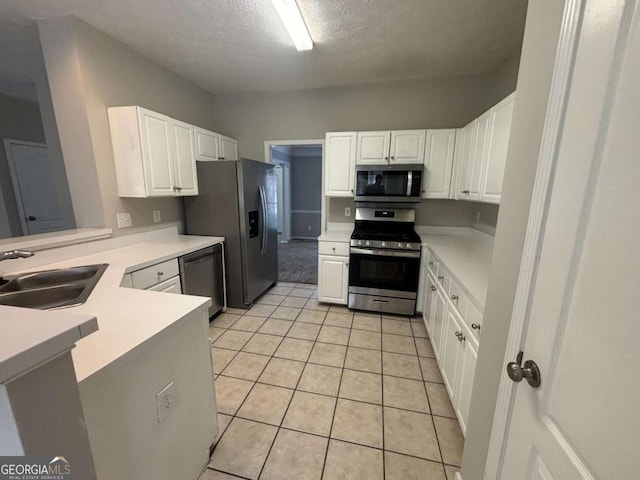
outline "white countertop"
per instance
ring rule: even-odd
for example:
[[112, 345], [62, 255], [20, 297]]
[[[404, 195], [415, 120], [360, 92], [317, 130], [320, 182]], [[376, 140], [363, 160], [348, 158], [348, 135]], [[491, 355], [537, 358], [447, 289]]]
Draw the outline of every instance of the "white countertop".
[[484, 312], [484, 307], [490, 272], [493, 248], [493, 237], [473, 229], [461, 229], [459, 233], [446, 233], [442, 234], [422, 233], [418, 227], [418, 232], [422, 238], [423, 246], [429, 247], [444, 264], [456, 280], [470, 295], [472, 300], [480, 310]]
[[331, 231], [327, 230], [327, 231], [318, 237], [318, 241], [331, 241], [338, 242], [349, 243], [352, 232], [352, 230], [346, 231], [339, 230], [337, 231]]
[[97, 330], [98, 326], [95, 316], [71, 314], [61, 311], [53, 311], [49, 312], [12, 307], [2, 307], [0, 325], [2, 333], [0, 337], [0, 383], [5, 383], [25, 372], [52, 359], [61, 353], [71, 349], [76, 342]]
[[[22, 316], [32, 318], [35, 325], [46, 320], [43, 315], [81, 314], [97, 317], [98, 331], [87, 337], [79, 340], [72, 354], [78, 382], [80, 382], [170, 325], [196, 310], [208, 308], [211, 302], [209, 298], [132, 289], [120, 286], [125, 273], [189, 253], [225, 241], [222, 237], [187, 236], [179, 235], [165, 235], [155, 239], [149, 239], [147, 234], [147, 241], [109, 250], [109, 240], [104, 240], [105, 250], [74, 258], [69, 258], [71, 246], [49, 251], [50, 261], [59, 255], [60, 261], [41, 266], [36, 270], [42, 270], [103, 263], [110, 264], [84, 305], [53, 311], [44, 312], [35, 310], [0, 307], [1, 324], [3, 329], [5, 318], [15, 322], [16, 310], [20, 310]], [[11, 265], [16, 268], [21, 264], [17, 261]], [[12, 273], [22, 273], [16, 270]]]

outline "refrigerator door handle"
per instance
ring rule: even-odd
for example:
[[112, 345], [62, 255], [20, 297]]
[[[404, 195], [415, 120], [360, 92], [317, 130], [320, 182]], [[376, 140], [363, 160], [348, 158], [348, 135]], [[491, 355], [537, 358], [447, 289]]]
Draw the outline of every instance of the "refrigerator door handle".
[[262, 236], [262, 244], [261, 253], [265, 254], [267, 249], [268, 229], [268, 223], [266, 195], [263, 185], [259, 185], [260, 201], [261, 199], [263, 221], [262, 222], [263, 227]]

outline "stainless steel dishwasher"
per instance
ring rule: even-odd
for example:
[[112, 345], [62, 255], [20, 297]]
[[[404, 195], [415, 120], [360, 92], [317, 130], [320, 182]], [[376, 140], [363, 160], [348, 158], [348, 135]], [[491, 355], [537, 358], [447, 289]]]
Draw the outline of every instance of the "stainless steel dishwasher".
[[209, 317], [213, 316], [223, 308], [224, 302], [223, 254], [222, 244], [212, 246], [202, 249], [183, 256], [179, 258], [179, 267], [183, 294], [211, 297], [212, 301], [212, 305], [209, 310]]

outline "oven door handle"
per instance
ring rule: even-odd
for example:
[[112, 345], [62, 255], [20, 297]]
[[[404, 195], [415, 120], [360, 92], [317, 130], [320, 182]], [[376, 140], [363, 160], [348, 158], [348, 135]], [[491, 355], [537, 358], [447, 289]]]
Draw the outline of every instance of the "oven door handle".
[[354, 254], [358, 254], [378, 256], [402, 257], [407, 258], [420, 258], [421, 255], [419, 251], [405, 251], [383, 250], [376, 250], [357, 248], [350, 248], [350, 253]]

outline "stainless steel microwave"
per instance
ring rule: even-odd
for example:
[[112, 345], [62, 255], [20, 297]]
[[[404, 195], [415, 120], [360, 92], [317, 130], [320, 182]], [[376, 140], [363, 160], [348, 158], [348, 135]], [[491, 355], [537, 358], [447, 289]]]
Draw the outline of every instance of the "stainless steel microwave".
[[362, 165], [356, 166], [356, 179], [355, 202], [374, 202], [417, 203], [421, 201], [423, 166], [416, 164], [398, 164], [396, 165]]

